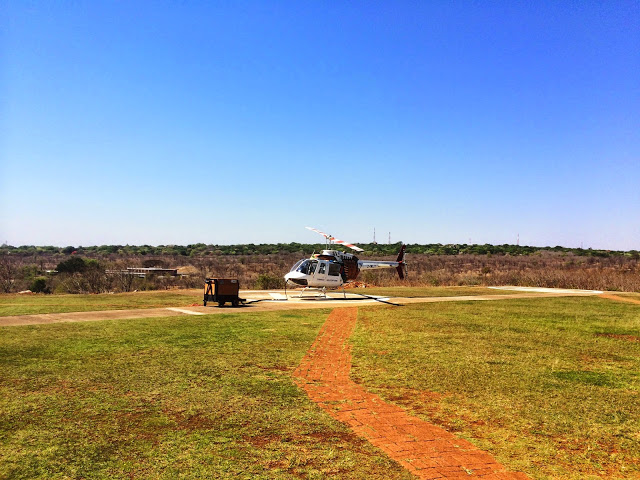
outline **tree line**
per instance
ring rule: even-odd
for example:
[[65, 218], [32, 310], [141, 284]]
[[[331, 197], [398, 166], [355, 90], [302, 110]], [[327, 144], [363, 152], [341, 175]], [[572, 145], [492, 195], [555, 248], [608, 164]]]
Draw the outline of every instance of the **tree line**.
[[[34, 256], [41, 255], [83, 255], [94, 257], [119, 255], [128, 257], [133, 256], [174, 256], [197, 257], [216, 255], [268, 255], [316, 252], [326, 248], [325, 244], [304, 244], [294, 242], [290, 243], [264, 244], [246, 244], [224, 245], [198, 243], [186, 245], [111, 245], [89, 246], [68, 246], [64, 247], [24, 245], [16, 247], [8, 245], [0, 245], [0, 255]], [[406, 252], [412, 254], [441, 255], [459, 255], [463, 254], [480, 255], [529, 255], [541, 252], [570, 253], [577, 256], [597, 257], [624, 256], [638, 258], [640, 254], [636, 249], [628, 251], [574, 248], [558, 246], [550, 247], [526, 246], [506, 244], [501, 245], [483, 244], [408, 244]], [[369, 243], [358, 245], [366, 251], [365, 255], [392, 255], [398, 252], [401, 243], [387, 244]]]
[[[204, 244], [157, 246], [108, 245], [87, 247], [18, 246], [0, 246], [0, 292], [8, 293], [26, 291], [49, 293], [93, 293], [202, 287], [205, 277], [238, 278], [243, 288], [282, 288], [284, 275], [296, 261], [325, 248], [325, 244], [281, 244], [209, 245]], [[359, 280], [370, 285], [500, 285], [547, 286], [627, 291], [640, 291], [640, 255], [637, 250], [619, 251], [509, 245], [427, 244], [411, 244], [407, 246], [409, 270], [409, 279], [399, 283], [394, 272], [364, 272]], [[393, 261], [401, 244], [361, 244], [365, 251], [360, 257]], [[176, 268], [179, 275], [150, 274], [140, 279], [126, 270], [132, 267]]]

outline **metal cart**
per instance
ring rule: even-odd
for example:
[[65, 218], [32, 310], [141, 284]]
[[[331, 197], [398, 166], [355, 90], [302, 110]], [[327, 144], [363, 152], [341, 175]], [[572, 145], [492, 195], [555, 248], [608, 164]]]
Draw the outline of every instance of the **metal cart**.
[[205, 281], [205, 289], [203, 303], [205, 307], [208, 302], [217, 302], [220, 307], [224, 306], [228, 301], [235, 307], [244, 304], [246, 300], [239, 297], [239, 283], [237, 279], [215, 279], [207, 278]]

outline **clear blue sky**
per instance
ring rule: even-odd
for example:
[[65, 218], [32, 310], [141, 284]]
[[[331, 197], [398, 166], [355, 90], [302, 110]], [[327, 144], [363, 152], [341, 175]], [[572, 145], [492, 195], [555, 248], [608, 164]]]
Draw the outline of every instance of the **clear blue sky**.
[[515, 243], [519, 233], [520, 244], [640, 250], [640, 2], [402, 1], [238, 1], [0, 1], [0, 243], [47, 245], [316, 242], [321, 238], [303, 228], [308, 224], [353, 242], [371, 242], [375, 226], [378, 239], [416, 243]]

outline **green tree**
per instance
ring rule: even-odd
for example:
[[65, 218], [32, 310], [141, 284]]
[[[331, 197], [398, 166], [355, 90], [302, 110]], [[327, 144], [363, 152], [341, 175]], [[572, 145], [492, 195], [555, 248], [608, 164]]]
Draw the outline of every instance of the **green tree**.
[[47, 285], [47, 279], [44, 277], [37, 277], [32, 281], [30, 286], [30, 290], [35, 293], [50, 293], [50, 290]]
[[61, 262], [57, 265], [56, 270], [60, 273], [80, 273], [84, 272], [87, 268], [87, 262], [81, 257], [77, 256], [73, 256], [66, 260]]

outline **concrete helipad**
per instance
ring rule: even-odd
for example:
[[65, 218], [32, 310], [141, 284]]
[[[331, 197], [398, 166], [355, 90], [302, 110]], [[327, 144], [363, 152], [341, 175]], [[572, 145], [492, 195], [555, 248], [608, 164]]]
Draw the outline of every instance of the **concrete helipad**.
[[109, 320], [117, 320], [188, 315], [198, 316], [202, 315], [239, 313], [280, 310], [320, 308], [333, 308], [338, 306], [387, 305], [397, 306], [418, 303], [466, 301], [486, 301], [525, 298], [568, 296], [587, 296], [603, 294], [600, 291], [517, 287], [498, 287], [501, 289], [518, 291], [517, 293], [484, 295], [436, 297], [385, 297], [349, 292], [336, 291], [322, 295], [318, 292], [305, 292], [300, 298], [300, 291], [283, 290], [263, 291], [246, 290], [240, 292], [240, 296], [248, 301], [237, 309], [230, 306], [219, 307], [214, 303], [210, 303], [206, 306], [181, 306], [158, 308], [41, 314], [0, 317], [0, 326], [12, 326], [70, 322]]

